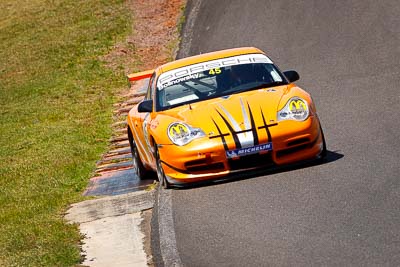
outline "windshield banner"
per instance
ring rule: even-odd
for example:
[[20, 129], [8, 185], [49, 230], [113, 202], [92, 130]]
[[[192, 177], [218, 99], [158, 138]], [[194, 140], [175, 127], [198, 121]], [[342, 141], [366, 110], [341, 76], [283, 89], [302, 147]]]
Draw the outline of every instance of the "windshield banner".
[[262, 63], [273, 64], [273, 62], [266, 56], [262, 54], [246, 54], [248, 55], [243, 55], [225, 58], [204, 62], [172, 70], [161, 74], [157, 82], [157, 86], [159, 90], [163, 89], [164, 87], [179, 83], [190, 79], [197, 78], [195, 74], [201, 72], [217, 68], [225, 67], [229, 66], [247, 64], [258, 63]]

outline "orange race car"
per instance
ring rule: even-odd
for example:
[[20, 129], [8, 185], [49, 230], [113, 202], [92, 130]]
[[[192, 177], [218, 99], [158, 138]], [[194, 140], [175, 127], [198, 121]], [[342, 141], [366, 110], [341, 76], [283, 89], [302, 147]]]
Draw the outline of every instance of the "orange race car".
[[281, 72], [261, 50], [252, 47], [224, 50], [181, 59], [161, 66], [154, 70], [128, 75], [130, 81], [150, 78], [147, 93], [142, 101], [128, 113], [128, 134], [137, 175], [141, 179], [145, 177], [148, 171], [156, 171], [161, 185], [166, 188], [172, 185], [181, 185], [208, 179], [218, 179], [234, 172], [287, 164], [310, 159], [322, 159], [326, 154], [326, 144], [315, 106], [310, 95], [292, 83], [300, 78], [294, 70]]

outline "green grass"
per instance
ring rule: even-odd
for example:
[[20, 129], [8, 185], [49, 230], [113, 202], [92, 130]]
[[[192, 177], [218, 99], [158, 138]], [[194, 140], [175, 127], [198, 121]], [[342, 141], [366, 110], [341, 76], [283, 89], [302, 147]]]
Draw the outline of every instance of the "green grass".
[[122, 73], [116, 73], [106, 67], [101, 58], [110, 51], [113, 44], [124, 39], [130, 31], [132, 20], [124, 0], [0, 0], [0, 266], [70, 266], [80, 263], [79, 241], [81, 237], [76, 226], [67, 224], [63, 219], [63, 213], [69, 204], [79, 200], [98, 159], [105, 150], [111, 132], [112, 108], [115, 92], [127, 85]]

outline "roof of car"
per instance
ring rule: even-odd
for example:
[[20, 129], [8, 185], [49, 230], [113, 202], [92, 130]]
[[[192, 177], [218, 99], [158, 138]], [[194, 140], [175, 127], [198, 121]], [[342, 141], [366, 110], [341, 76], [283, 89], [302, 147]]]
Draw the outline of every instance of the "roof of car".
[[159, 67], [158, 70], [161, 73], [174, 69], [198, 63], [212, 60], [245, 54], [261, 53], [264, 54], [264, 52], [257, 48], [253, 47], [244, 47], [240, 48], [237, 48], [222, 50], [214, 52], [206, 53], [194, 56], [188, 57], [167, 63]]

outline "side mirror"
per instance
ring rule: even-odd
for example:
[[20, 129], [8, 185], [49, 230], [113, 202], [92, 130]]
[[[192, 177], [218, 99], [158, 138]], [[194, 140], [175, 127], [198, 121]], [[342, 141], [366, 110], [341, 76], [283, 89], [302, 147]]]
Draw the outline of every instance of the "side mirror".
[[152, 112], [153, 108], [153, 101], [151, 100], [145, 100], [141, 102], [140, 102], [138, 106], [138, 112], [144, 113], [145, 112]]
[[300, 78], [298, 73], [294, 70], [287, 70], [289, 71], [284, 71], [283, 73], [288, 80], [288, 81], [292, 83], [293, 82], [297, 81]]

